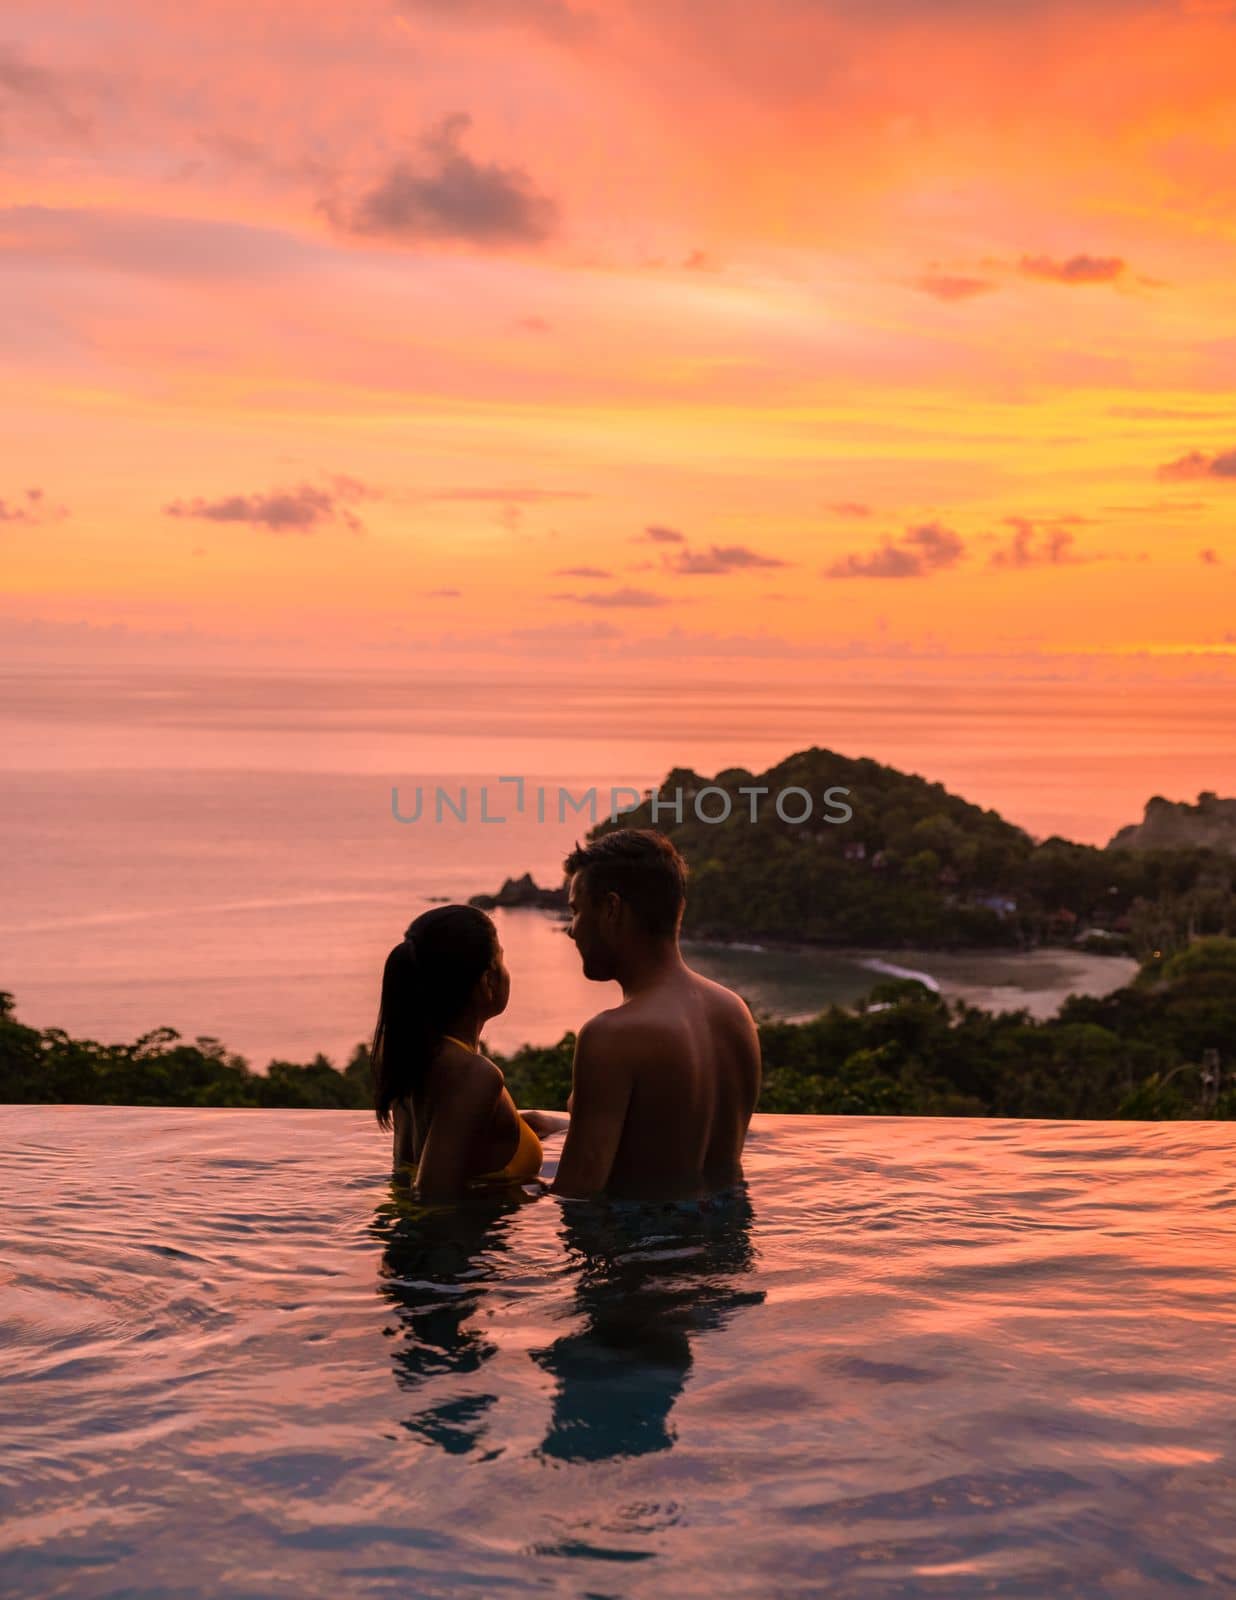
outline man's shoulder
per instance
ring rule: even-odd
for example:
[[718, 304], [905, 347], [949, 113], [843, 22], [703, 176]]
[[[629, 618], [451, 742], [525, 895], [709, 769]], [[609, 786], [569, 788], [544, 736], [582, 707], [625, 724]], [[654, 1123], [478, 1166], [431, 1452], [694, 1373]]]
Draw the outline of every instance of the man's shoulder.
[[[632, 1048], [635, 1037], [618, 1013], [621, 1007], [596, 1015], [583, 1024], [577, 1035], [573, 1068], [572, 1102], [576, 1097], [576, 1092], [582, 1089], [593, 1107], [612, 1099], [615, 1095], [625, 1097], [633, 1081], [634, 1065], [641, 1052]], [[579, 1109], [569, 1102], [568, 1110]]]
[[718, 1013], [738, 1024], [753, 1024], [752, 1014], [745, 1000], [735, 991], [716, 981], [693, 971], [692, 975]]
[[577, 1037], [578, 1046], [590, 1053], [602, 1051], [630, 1037], [634, 1020], [638, 1027], [638, 1018], [633, 1019], [626, 1005], [622, 1004], [596, 1014], [580, 1027]]
[[674, 1030], [639, 1006], [625, 1003], [597, 1014], [580, 1028], [577, 1041], [577, 1059], [611, 1072], [620, 1069], [624, 1072], [632, 1070], [638, 1062], [656, 1052], [661, 1045], [671, 1043]]
[[[677, 1057], [682, 1049], [684, 1028], [689, 1029], [690, 1005], [672, 1004], [664, 993], [649, 1001], [627, 1001], [596, 1014], [579, 1029], [576, 1048], [581, 1056], [627, 1060], [658, 1059], [667, 1054]], [[747, 1003], [734, 991], [693, 971], [689, 975], [690, 986], [702, 997], [714, 1022], [732, 1037], [750, 1041], [758, 1039], [756, 1024]]]

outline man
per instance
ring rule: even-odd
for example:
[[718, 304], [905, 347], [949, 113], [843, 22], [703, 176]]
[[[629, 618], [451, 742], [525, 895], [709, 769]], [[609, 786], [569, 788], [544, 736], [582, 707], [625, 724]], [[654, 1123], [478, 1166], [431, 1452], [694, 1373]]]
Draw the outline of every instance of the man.
[[677, 938], [685, 902], [686, 865], [670, 840], [655, 830], [618, 829], [569, 854], [563, 866], [570, 879], [571, 935], [582, 957], [584, 976], [597, 981], [618, 980], [624, 1002], [590, 1019], [579, 1032], [574, 1060], [570, 1123], [551, 1193], [576, 1197], [599, 1195], [638, 1199], [690, 1199], [725, 1189], [742, 1178], [741, 1150], [761, 1084], [759, 1035], [747, 1006], [734, 992], [691, 971], [681, 956]]

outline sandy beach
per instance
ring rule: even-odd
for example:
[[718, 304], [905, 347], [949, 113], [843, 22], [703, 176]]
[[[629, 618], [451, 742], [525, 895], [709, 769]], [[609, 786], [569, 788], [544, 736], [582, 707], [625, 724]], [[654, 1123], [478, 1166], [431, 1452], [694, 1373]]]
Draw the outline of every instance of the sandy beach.
[[1103, 996], [1128, 983], [1139, 968], [1132, 958], [1050, 947], [1027, 951], [853, 951], [848, 954], [879, 971], [890, 972], [894, 968], [909, 975], [929, 975], [945, 998], [963, 1000], [990, 1011], [1028, 1010], [1037, 1021], [1053, 1016], [1067, 997], [1073, 994]]

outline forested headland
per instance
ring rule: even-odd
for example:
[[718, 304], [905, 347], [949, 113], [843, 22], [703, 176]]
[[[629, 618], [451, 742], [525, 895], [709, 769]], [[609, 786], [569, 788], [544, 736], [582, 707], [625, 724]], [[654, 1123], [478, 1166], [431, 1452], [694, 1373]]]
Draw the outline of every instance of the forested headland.
[[[1199, 823], [1190, 809], [1154, 799], [1146, 814], [1189, 812], [1165, 844], [1161, 833], [1124, 829], [1105, 849], [1055, 836], [1042, 839], [931, 781], [876, 762], [812, 747], [758, 774], [732, 767], [709, 777], [676, 767], [638, 807], [614, 817], [604, 816], [606, 795], [596, 794], [599, 820], [586, 831], [590, 841], [617, 827], [657, 828], [673, 840], [691, 868], [682, 932], [685, 937], [887, 949], [1075, 947], [1148, 959], [1183, 949], [1199, 936], [1236, 936], [1236, 858], [1216, 833], [1199, 829], [1223, 803], [1203, 795]], [[473, 896], [477, 905], [562, 905], [566, 894], [556, 885], [541, 889], [527, 875], [509, 878], [497, 893]]]

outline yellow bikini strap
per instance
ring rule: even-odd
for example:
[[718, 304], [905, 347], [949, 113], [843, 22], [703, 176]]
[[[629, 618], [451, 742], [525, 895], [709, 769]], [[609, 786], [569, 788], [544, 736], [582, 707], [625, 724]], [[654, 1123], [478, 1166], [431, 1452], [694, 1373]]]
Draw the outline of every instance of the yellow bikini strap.
[[454, 1036], [444, 1034], [443, 1037], [459, 1045], [472, 1053], [478, 1053], [476, 1048], [459, 1039]]

